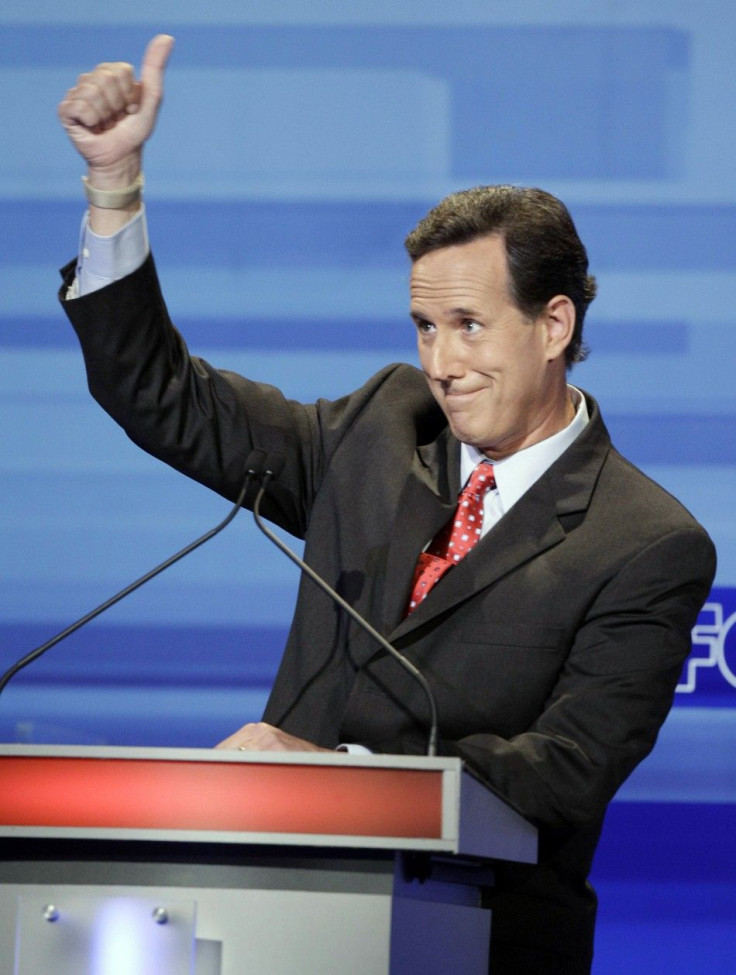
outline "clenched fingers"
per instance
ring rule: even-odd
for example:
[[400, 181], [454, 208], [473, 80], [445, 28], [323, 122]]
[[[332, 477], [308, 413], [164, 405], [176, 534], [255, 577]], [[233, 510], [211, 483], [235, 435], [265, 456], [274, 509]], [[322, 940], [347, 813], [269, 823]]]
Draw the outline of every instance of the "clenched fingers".
[[107, 62], [97, 66], [93, 71], [80, 76], [75, 86], [68, 91], [59, 108], [59, 115], [64, 126], [80, 125], [91, 131], [104, 130], [125, 115], [135, 113], [138, 109], [141, 97], [141, 85], [136, 82], [133, 65], [122, 62]]

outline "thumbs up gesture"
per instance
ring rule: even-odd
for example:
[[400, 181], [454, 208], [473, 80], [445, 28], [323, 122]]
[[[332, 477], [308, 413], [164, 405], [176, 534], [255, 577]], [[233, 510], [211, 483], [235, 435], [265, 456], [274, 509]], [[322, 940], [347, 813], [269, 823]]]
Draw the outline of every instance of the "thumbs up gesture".
[[150, 41], [144, 54], [139, 81], [132, 65], [122, 62], [103, 63], [79, 77], [75, 86], [69, 90], [58, 108], [59, 118], [72, 143], [87, 163], [89, 183], [102, 190], [115, 189], [132, 184], [140, 172], [143, 145], [153, 132], [164, 91], [164, 72], [175, 41], [170, 35], [159, 34]]

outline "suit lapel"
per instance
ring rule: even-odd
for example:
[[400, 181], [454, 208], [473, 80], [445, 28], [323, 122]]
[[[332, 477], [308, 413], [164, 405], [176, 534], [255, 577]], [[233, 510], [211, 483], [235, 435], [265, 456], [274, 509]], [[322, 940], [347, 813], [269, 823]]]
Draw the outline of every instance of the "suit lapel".
[[384, 632], [390, 630], [399, 623], [405, 610], [409, 583], [412, 578], [418, 555], [427, 543], [447, 522], [455, 510], [459, 488], [459, 451], [456, 442], [446, 429], [434, 443], [417, 448], [408, 477], [398, 503], [387, 559], [383, 616]]
[[542, 478], [484, 537], [470, 553], [441, 580], [428, 597], [410, 616], [403, 620], [389, 636], [389, 640], [398, 640], [416, 628], [452, 610], [465, 600], [491, 584], [521, 564], [532, 559], [562, 540], [565, 534], [556, 515], [556, 506], [546, 479]]
[[[441, 507], [442, 517], [438, 516], [428, 534], [426, 522], [412, 550], [401, 553], [393, 551], [406, 543], [406, 535], [394, 539], [387, 583], [393, 591], [392, 614], [386, 614], [386, 624], [396, 623], [396, 627], [387, 638], [396, 642], [417, 628], [454, 609], [461, 603], [517, 567], [564, 540], [568, 529], [585, 515], [603, 462], [610, 446], [610, 441], [594, 400], [588, 398], [590, 421], [586, 430], [486, 535], [461, 563], [454, 567], [433, 590], [429, 597], [406, 619], [401, 619], [408, 584], [418, 553], [426, 542], [445, 522], [455, 508], [460, 473], [446, 488], [454, 490]], [[459, 453], [456, 442], [449, 438], [456, 459]]]

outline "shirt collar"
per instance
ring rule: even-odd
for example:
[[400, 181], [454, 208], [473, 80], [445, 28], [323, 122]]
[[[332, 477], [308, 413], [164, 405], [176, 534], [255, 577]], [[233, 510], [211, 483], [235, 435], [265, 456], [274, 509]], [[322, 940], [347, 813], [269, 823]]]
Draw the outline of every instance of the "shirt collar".
[[[580, 434], [590, 420], [584, 395], [575, 387], [567, 386], [576, 406], [575, 416], [563, 430], [504, 459], [493, 463], [496, 485], [504, 511], [508, 510], [566, 450]], [[461, 442], [461, 483], [464, 485], [475, 467], [486, 456], [474, 447]]]

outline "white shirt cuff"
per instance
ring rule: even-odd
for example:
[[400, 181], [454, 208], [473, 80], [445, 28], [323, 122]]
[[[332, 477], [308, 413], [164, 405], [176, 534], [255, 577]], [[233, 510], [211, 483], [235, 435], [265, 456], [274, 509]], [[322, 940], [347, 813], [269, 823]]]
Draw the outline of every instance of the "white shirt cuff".
[[147, 258], [150, 248], [144, 207], [126, 224], [112, 236], [99, 236], [88, 227], [88, 212], [83, 218], [80, 234], [78, 257], [75, 281], [67, 293], [68, 298], [78, 297], [93, 292], [126, 276], [139, 268]]

